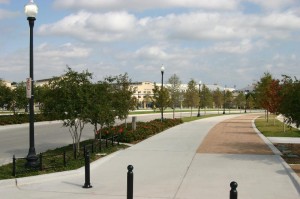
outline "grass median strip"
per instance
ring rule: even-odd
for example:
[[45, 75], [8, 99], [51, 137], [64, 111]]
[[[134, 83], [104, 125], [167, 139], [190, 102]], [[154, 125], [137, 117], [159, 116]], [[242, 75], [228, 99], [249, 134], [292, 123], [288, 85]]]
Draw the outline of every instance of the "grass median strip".
[[264, 136], [269, 137], [300, 137], [300, 130], [292, 127], [288, 127], [285, 123], [285, 127], [284, 126], [283, 122], [277, 120], [275, 115], [271, 115], [270, 114], [268, 122], [263, 115], [255, 120], [255, 124], [257, 128]]

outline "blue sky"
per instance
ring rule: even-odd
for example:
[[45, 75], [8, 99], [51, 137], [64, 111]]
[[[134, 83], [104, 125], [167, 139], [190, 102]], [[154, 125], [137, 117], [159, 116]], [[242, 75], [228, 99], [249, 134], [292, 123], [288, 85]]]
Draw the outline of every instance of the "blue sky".
[[[207, 84], [215, 83], [232, 87], [242, 88], [260, 79], [264, 72], [270, 72], [276, 78], [281, 78], [282, 74], [293, 76], [300, 78], [300, 0], [294, 0], [200, 0], [154, 0], [148, 1], [130, 0], [34, 0], [39, 7], [39, 11], [34, 29], [34, 80], [58, 76], [64, 73], [67, 64], [76, 71], [88, 70], [94, 74], [95, 81], [109, 75], [117, 75], [127, 72], [133, 81], [145, 81], [160, 82], [160, 68], [163, 63], [165, 67], [165, 81], [173, 74], [178, 75], [182, 82], [186, 83], [192, 78]], [[24, 6], [30, 0], [0, 0], [0, 27], [1, 31], [0, 44], [0, 78], [17, 82], [24, 81], [29, 75], [29, 27], [24, 11]]]

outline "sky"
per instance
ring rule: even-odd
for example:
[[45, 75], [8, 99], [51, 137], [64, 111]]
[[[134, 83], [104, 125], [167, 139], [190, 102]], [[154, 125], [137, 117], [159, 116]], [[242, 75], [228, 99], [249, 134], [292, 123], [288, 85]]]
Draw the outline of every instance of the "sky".
[[[66, 70], [67, 65], [76, 71], [81, 72], [87, 70], [92, 73], [95, 81], [101, 80], [107, 76], [127, 73], [132, 81], [142, 81], [161, 82], [161, 76], [160, 68], [163, 64], [165, 68], [164, 77], [165, 82], [175, 73], [184, 84], [193, 79], [197, 82], [201, 80], [205, 84], [217, 84], [232, 87], [242, 88], [256, 82], [268, 71], [275, 78], [281, 79], [281, 75], [288, 75], [300, 79], [300, 0], [153, 0], [149, 1], [133, 0], [34, 0], [39, 8], [34, 27], [34, 80], [44, 79], [62, 75]], [[30, 0], [0, 0], [0, 78], [13, 82], [25, 81], [29, 74], [29, 27], [27, 19], [24, 13], [24, 7]]]

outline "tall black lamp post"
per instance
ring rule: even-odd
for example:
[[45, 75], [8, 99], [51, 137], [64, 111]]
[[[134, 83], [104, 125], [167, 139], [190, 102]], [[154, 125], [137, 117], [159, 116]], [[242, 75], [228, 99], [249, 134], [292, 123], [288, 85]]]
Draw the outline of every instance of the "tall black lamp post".
[[197, 117], [200, 117], [200, 110], [201, 96], [201, 83], [203, 82], [199, 81], [199, 101], [198, 112]]
[[[163, 79], [164, 71], [165, 69], [163, 65], [162, 64], [161, 71], [161, 78], [162, 76], [161, 81], [161, 94], [163, 94]], [[164, 107], [163, 102], [163, 96], [161, 99], [161, 122], [163, 122], [163, 111]]]
[[225, 114], [225, 105], [226, 91], [226, 85], [224, 89], [224, 93], [223, 100], [224, 98], [223, 107], [223, 114]]
[[30, 29], [30, 54], [29, 52], [30, 58], [30, 77], [27, 82], [27, 92], [29, 89], [29, 96], [27, 96], [29, 99], [29, 149], [27, 157], [27, 161], [26, 165], [29, 167], [34, 167], [38, 165], [38, 158], [36, 154], [35, 148], [34, 135], [34, 86], [33, 81], [34, 83], [33, 72], [33, 30], [35, 18], [38, 12], [38, 8], [36, 4], [35, 4], [33, 0], [29, 0], [31, 1], [26, 5], [25, 6], [24, 10], [28, 20]]

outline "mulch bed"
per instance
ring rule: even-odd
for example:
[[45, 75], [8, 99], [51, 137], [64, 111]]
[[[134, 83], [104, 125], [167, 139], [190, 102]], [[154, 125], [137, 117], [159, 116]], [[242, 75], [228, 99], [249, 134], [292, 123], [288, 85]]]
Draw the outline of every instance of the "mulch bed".
[[300, 144], [288, 144], [278, 143], [273, 145], [280, 150], [283, 155], [282, 156], [283, 159], [289, 164], [300, 164]]

